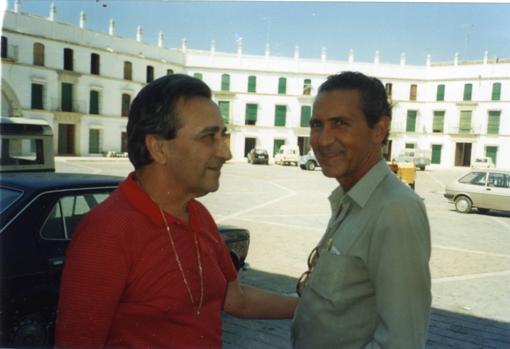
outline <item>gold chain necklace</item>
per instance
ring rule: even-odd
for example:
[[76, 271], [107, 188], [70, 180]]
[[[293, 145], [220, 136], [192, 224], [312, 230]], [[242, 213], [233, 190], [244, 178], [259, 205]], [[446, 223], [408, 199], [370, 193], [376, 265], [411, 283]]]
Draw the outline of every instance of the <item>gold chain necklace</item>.
[[192, 305], [197, 318], [200, 314], [200, 310], [202, 306], [204, 295], [204, 288], [203, 271], [200, 252], [197, 235], [194, 229], [193, 231], [195, 246], [196, 247], [197, 261], [198, 268], [200, 281], [200, 296], [198, 304], [196, 305], [187, 279], [185, 275], [183, 267], [176, 249], [175, 243], [172, 236], [170, 228], [168, 224], [164, 213], [161, 208], [159, 208], [162, 217], [165, 224], [166, 230], [168, 234], [175, 257], [177, 263], [185, 285]]

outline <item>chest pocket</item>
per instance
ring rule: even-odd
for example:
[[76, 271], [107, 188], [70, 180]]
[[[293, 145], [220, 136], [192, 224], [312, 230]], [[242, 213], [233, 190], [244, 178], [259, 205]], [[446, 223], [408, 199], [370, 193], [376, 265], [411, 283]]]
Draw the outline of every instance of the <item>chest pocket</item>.
[[321, 254], [316, 266], [310, 277], [309, 283], [309, 287], [322, 297], [334, 303], [345, 303], [350, 301], [354, 298], [364, 297], [373, 293], [373, 288], [364, 262], [360, 257], [343, 254], [334, 254], [328, 251], [323, 251]]

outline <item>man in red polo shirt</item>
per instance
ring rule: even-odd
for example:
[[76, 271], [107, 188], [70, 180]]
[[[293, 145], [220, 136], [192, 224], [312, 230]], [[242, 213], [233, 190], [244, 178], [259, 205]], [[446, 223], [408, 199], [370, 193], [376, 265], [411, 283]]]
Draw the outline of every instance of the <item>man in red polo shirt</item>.
[[272, 293], [240, 284], [228, 251], [209, 212], [196, 198], [218, 189], [221, 166], [232, 157], [224, 139], [226, 129], [218, 108], [212, 101], [210, 88], [200, 80], [184, 75], [175, 74], [157, 79], [143, 88], [133, 102], [129, 116], [127, 129], [129, 158], [135, 169], [110, 197], [95, 208], [80, 224], [68, 249], [62, 280], [56, 328], [56, 347], [74, 348], [126, 347], [133, 348], [220, 348], [222, 344], [221, 310], [242, 318], [292, 318], [297, 301], [296, 297]]

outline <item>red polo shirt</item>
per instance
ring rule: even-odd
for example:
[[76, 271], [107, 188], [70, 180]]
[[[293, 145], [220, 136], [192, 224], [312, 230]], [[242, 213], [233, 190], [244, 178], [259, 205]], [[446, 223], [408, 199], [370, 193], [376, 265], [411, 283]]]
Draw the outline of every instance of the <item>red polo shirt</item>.
[[62, 277], [56, 331], [56, 343], [57, 347], [89, 348], [104, 347], [159, 348], [220, 348], [222, 344], [221, 312], [228, 282], [235, 280], [237, 275], [228, 251], [211, 216], [203, 205], [192, 199], [187, 205], [189, 220], [188, 224], [170, 215], [166, 217], [196, 305], [200, 299], [200, 283], [193, 232], [197, 233], [202, 261], [204, 284], [204, 299], [200, 314], [196, 317], [158, 207], [136, 184], [131, 173], [128, 178], [103, 202], [95, 208], [82, 220], [68, 248]]

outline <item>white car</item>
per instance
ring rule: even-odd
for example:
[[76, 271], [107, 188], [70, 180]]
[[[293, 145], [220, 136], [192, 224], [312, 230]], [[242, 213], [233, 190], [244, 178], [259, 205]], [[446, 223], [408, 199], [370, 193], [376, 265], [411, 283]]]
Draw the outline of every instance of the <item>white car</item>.
[[317, 160], [312, 150], [311, 150], [305, 155], [301, 156], [299, 164], [301, 169], [305, 170], [314, 171], [316, 167], [320, 167], [320, 165]]
[[472, 165], [471, 168], [494, 168], [495, 166], [493, 161], [492, 158], [488, 157], [484, 157], [480, 158], [477, 158], [474, 160]]
[[275, 164], [282, 165], [293, 165], [298, 166], [298, 165], [300, 158], [299, 151], [299, 147], [297, 146], [292, 146], [282, 145], [277, 153], [274, 158], [275, 162]]
[[474, 169], [446, 186], [444, 197], [454, 204], [457, 211], [464, 213], [469, 213], [474, 206], [481, 213], [487, 213], [490, 209], [495, 210], [510, 211], [510, 170], [492, 169]]

